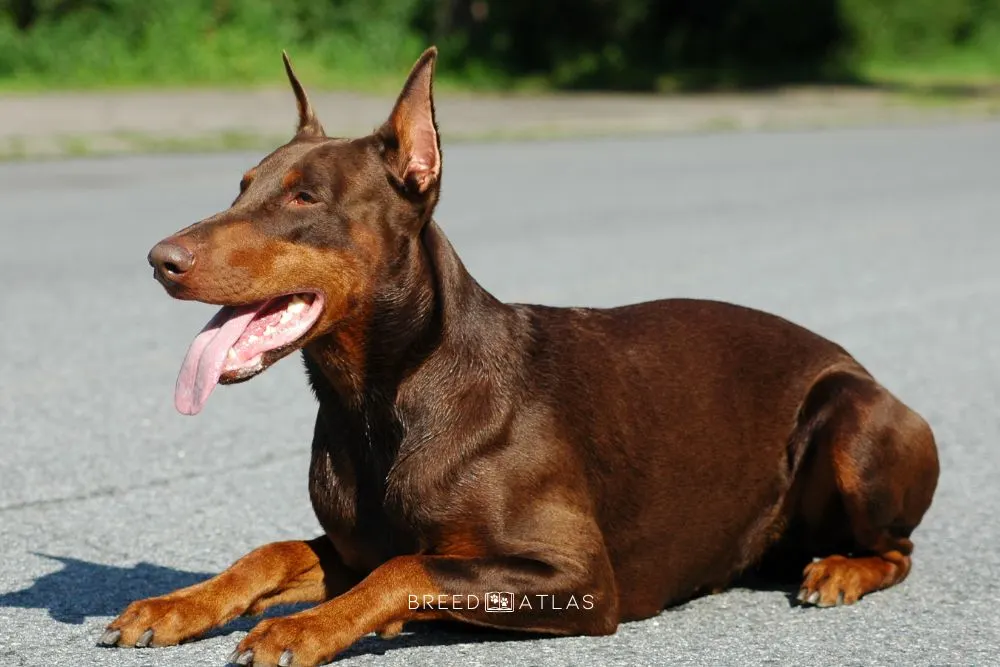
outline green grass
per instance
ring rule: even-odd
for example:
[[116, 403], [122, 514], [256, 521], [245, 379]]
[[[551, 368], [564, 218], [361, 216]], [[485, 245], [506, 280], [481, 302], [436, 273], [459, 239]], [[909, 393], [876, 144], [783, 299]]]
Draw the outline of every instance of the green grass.
[[[173, 0], [169, 3], [146, 0], [19, 0], [0, 0], [0, 91], [11, 93], [57, 90], [91, 90], [187, 88], [253, 88], [285, 85], [280, 50], [288, 49], [301, 79], [311, 88], [395, 93], [411, 65], [428, 42], [427, 20], [444, 0]], [[904, 88], [949, 87], [988, 87], [1000, 85], [1000, 0], [838, 0], [852, 37], [832, 50], [829, 63], [812, 64], [796, 76], [796, 54], [787, 54], [785, 71], [759, 71], [760, 82], [810, 82], [799, 77], [805, 72], [819, 83], [845, 80]], [[513, 57], [477, 56], [460, 35], [447, 35], [441, 40], [442, 58], [438, 81], [439, 90], [533, 92], [585, 85], [628, 86], [627, 75], [655, 62], [665, 71], [640, 78], [638, 86], [665, 93], [695, 88], [684, 81], [704, 81], [707, 88], [737, 88], [747, 84], [746, 71], [722, 72], [717, 59], [707, 58], [711, 70], [684, 72], [660, 56], [654, 39], [624, 60], [623, 44], [646, 34], [639, 30], [632, 38], [598, 32], [588, 37], [584, 24], [570, 42], [587, 45], [583, 52], [564, 60], [556, 59], [530, 76], [509, 74], [519, 70]], [[618, 77], [590, 79], [608, 53], [617, 54]], [[731, 0], [733, 20], [760, 4], [755, 0]], [[649, 10], [654, 0], [613, 0], [623, 8]], [[16, 6], [34, 7], [28, 27], [18, 27]], [[519, 24], [505, 25], [499, 9], [494, 42]], [[542, 14], [522, 11], [515, 15], [521, 22]], [[607, 0], [581, 0], [584, 6], [604, 6]], [[794, 25], [770, 27], [777, 32], [795, 31]], [[738, 57], [727, 61], [741, 69], [746, 62]], [[663, 27], [665, 40], [674, 33]]]
[[[375, 0], [341, 3], [285, 0], [302, 12], [319, 12], [322, 30], [300, 15], [290, 15], [283, 4], [267, 0], [180, 0], [170, 3], [141, 0], [104, 0], [114, 11], [82, 10], [64, 15], [42, 16], [28, 31], [16, 28], [9, 17], [0, 12], [0, 91], [11, 93], [57, 90], [122, 90], [177, 88], [253, 88], [285, 85], [280, 51], [287, 48], [301, 79], [312, 89], [342, 89], [388, 94], [398, 90], [407, 71], [428, 41], [412, 28], [411, 19], [419, 0]], [[975, 38], [956, 45], [946, 41], [915, 44], [873, 28], [880, 19], [863, 0], [851, 0], [858, 4], [859, 34], [866, 35], [848, 58], [850, 76], [858, 82], [901, 87], [955, 86], [986, 87], [1000, 85], [1000, 28], [985, 27]], [[512, 76], [502, 66], [464, 57], [461, 43], [445, 39], [437, 83], [442, 91], [475, 91], [536, 92], [555, 89], [574, 80], [574, 73], [558, 69], [529, 76]], [[680, 71], [664, 71], [653, 87], [660, 92], [684, 91], [681, 81], [692, 77]], [[740, 77], [713, 70], [701, 76], [715, 88], [739, 87]], [[782, 80], [791, 72], [761, 72], [761, 80]], [[828, 80], [843, 79], [841, 68], [831, 66]], [[877, 0], [882, 4], [904, 0]]]
[[[281, 45], [255, 46], [255, 53], [231, 58], [225, 54], [210, 51], [193, 55], [198, 66], [183, 65], [174, 69], [142, 62], [153, 58], [138, 54], [135, 61], [126, 65], [97, 68], [82, 67], [70, 69], [58, 68], [47, 71], [22, 70], [0, 76], [0, 90], [16, 93], [34, 93], [52, 90], [69, 91], [90, 91], [186, 88], [239, 89], [287, 86], [281, 59]], [[307, 53], [298, 55], [293, 47], [288, 47], [299, 78], [310, 88], [356, 90], [361, 92], [384, 93], [398, 90], [412, 62], [402, 60], [397, 67], [368, 67], [356, 62], [335, 62]], [[445, 89], [465, 90], [475, 87], [472, 82], [442, 73], [438, 83]], [[414, 60], [420, 51], [415, 51]]]
[[1000, 87], [1000, 62], [987, 55], [957, 51], [934, 59], [902, 61], [895, 59], [873, 59], [860, 65], [858, 71], [861, 80], [875, 84], [913, 89], [956, 88], [965, 88], [971, 91]]
[[[34, 94], [55, 91], [78, 91], [87, 92], [186, 89], [231, 89], [238, 90], [282, 87], [287, 86], [278, 48], [272, 48], [258, 60], [260, 69], [248, 74], [245, 64], [228, 71], [226, 66], [218, 65], [207, 68], [207, 72], [182, 71], [167, 73], [147, 74], [125, 71], [62, 73], [19, 73], [12, 76], [0, 76], [0, 94]], [[927, 60], [872, 59], [858, 63], [853, 79], [856, 84], [884, 86], [917, 92], [936, 89], [961, 89], [965, 92], [995, 92], [1000, 86], [1000, 64], [990, 58], [967, 53], [954, 53]], [[400, 88], [410, 65], [409, 60], [397, 67], [382, 70], [331, 64], [319, 58], [295, 56], [292, 50], [296, 71], [309, 90], [346, 90], [376, 94], [395, 94]], [[518, 79], [497, 73], [472, 76], [439, 70], [435, 83], [437, 91], [448, 93], [493, 93], [526, 94], [552, 92], [560, 89], [543, 76]], [[673, 74], [664, 74], [654, 92], [667, 93], [682, 92], [685, 87], [675, 84]], [[721, 89], [736, 89], [740, 86], [714, 86]], [[819, 84], [826, 83], [823, 79], [813, 82]]]
[[[206, 53], [199, 61], [207, 66], [204, 71], [185, 69], [166, 71], [138, 66], [132, 68], [108, 69], [99, 72], [87, 70], [68, 72], [22, 72], [0, 77], [0, 93], [31, 94], [54, 91], [79, 91], [84, 92], [189, 89], [232, 89], [241, 90], [288, 86], [281, 60], [281, 47], [273, 46], [261, 50], [252, 67], [246, 64], [220, 63], [222, 55]], [[297, 55], [291, 47], [289, 52], [299, 79], [311, 90], [346, 90], [376, 94], [393, 94], [399, 91], [412, 64], [420, 53], [419, 49], [413, 52], [413, 58], [402, 61], [398, 66], [385, 68], [365, 67], [359, 63], [336, 63], [310, 55]], [[498, 74], [470, 76], [439, 69], [435, 81], [436, 90], [450, 93], [493, 92], [527, 93], [552, 90], [551, 86], [541, 77], [516, 79]]]
[[[407, 72], [428, 43], [412, 26], [422, 0], [174, 0], [165, 3], [145, 0], [78, 0], [70, 4], [53, 0], [29, 0], [38, 12], [27, 28], [17, 27], [11, 5], [0, 0], [0, 90], [8, 92], [212, 87], [217, 88], [249, 88], [285, 85], [280, 51], [288, 50], [300, 78], [314, 88], [385, 92], [398, 90]], [[457, 90], [495, 89], [522, 85], [483, 67], [463, 66], [461, 72], [443, 68], [439, 81], [442, 88]]]

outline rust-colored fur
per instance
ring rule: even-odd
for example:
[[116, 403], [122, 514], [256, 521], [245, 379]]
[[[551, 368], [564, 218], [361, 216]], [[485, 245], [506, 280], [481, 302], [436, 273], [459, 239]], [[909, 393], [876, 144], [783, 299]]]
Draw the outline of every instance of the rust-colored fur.
[[[238, 306], [305, 289], [325, 295], [325, 311], [299, 343], [318, 402], [309, 483], [312, 505], [325, 534], [308, 542], [276, 543], [257, 550], [214, 579], [166, 596], [134, 603], [111, 624], [101, 643], [125, 646], [171, 644], [191, 639], [235, 617], [286, 602], [322, 603], [306, 612], [262, 622], [241, 642], [233, 659], [242, 664], [314, 665], [328, 660], [370, 631], [392, 636], [408, 621], [445, 618], [487, 626], [568, 635], [613, 633], [621, 621], [646, 618], [695, 595], [724, 589], [745, 570], [768, 567], [804, 576], [800, 599], [811, 605], [845, 604], [902, 580], [911, 569], [912, 533], [929, 507], [937, 483], [938, 463], [932, 430], [839, 346], [779, 317], [710, 300], [664, 300], [609, 309], [565, 309], [501, 303], [475, 283], [432, 218], [443, 172], [430, 89], [435, 52], [430, 49], [417, 63], [388, 122], [370, 136], [352, 140], [327, 138], [289, 65], [301, 121], [297, 135], [245, 175], [233, 207], [161, 241], [150, 255], [158, 277], [174, 297]], [[553, 602], [498, 615], [470, 605], [492, 590]], [[266, 355], [264, 368], [292, 350]]]

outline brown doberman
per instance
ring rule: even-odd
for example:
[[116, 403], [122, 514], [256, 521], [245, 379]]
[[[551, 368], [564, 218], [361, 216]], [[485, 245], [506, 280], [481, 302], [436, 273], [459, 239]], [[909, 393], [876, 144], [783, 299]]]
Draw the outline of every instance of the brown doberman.
[[911, 568], [912, 535], [932, 501], [940, 468], [929, 424], [887, 390], [841, 347], [778, 316], [714, 301], [671, 299], [607, 309], [561, 308], [501, 303], [473, 280], [432, 216], [439, 197], [442, 159], [432, 97], [433, 47], [417, 61], [386, 123], [363, 139], [328, 138], [286, 58], [287, 73], [299, 106], [296, 136], [244, 175], [232, 206], [161, 241], [148, 254], [156, 276], [172, 297], [223, 306], [188, 350], [176, 385], [175, 404], [183, 414], [199, 413], [216, 385], [245, 381], [300, 349], [318, 403], [308, 487], [323, 536], [262, 546], [213, 579], [163, 596], [135, 602], [107, 627], [101, 645], [162, 646], [188, 641], [239, 616], [284, 603], [321, 603], [297, 614], [261, 621], [240, 643], [231, 660], [242, 665], [313, 665], [324, 663], [368, 633], [397, 634], [406, 622], [443, 619], [499, 628], [565, 635], [610, 635], [622, 621], [647, 618], [694, 596], [723, 590], [743, 573], [769, 565], [802, 578], [799, 601], [818, 606], [845, 604], [904, 580]]

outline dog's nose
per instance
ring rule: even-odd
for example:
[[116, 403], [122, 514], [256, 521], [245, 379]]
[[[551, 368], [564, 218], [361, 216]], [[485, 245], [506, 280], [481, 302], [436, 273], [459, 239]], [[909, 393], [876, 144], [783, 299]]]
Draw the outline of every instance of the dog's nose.
[[157, 279], [178, 282], [186, 272], [190, 271], [194, 264], [195, 259], [193, 254], [185, 247], [175, 242], [162, 241], [153, 247], [148, 256], [148, 261], [154, 269]]

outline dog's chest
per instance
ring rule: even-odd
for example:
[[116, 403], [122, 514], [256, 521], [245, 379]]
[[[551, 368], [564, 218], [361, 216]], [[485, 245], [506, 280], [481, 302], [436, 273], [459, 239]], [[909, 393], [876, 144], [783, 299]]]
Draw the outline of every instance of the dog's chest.
[[337, 549], [345, 564], [354, 569], [367, 572], [395, 556], [414, 552], [417, 541], [394, 508], [386, 505], [384, 479], [380, 480], [376, 475], [359, 475], [356, 467], [345, 457], [337, 456], [322, 448], [315, 448], [311, 464], [309, 490], [314, 512], [320, 524]]

